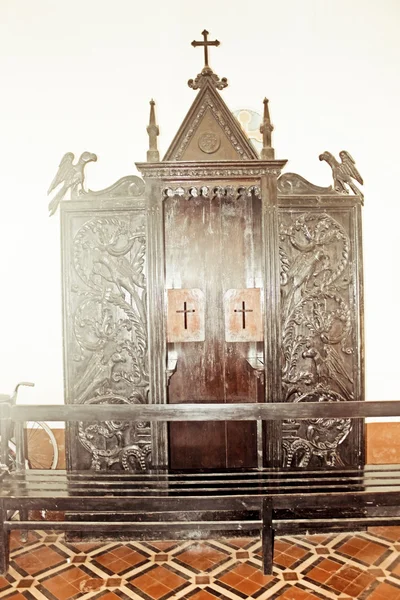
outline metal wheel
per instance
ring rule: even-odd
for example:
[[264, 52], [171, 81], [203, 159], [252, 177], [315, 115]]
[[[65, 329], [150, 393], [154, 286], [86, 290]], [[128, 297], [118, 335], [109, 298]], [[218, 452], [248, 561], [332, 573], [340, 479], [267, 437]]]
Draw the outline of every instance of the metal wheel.
[[27, 422], [25, 430], [27, 465], [29, 469], [56, 469], [59, 455], [58, 446], [54, 434], [50, 427], [44, 422], [35, 422]]

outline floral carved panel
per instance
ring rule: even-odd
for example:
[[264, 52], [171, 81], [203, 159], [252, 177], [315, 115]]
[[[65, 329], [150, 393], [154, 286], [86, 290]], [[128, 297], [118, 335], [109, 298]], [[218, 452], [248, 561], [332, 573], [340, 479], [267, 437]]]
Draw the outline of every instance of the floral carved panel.
[[[307, 212], [282, 209], [280, 213], [279, 241], [281, 292], [282, 386], [282, 400], [286, 402], [339, 402], [359, 399], [358, 395], [357, 378], [360, 367], [357, 349], [357, 275], [353, 253], [353, 239], [351, 211], [336, 211], [311, 210]], [[291, 420], [283, 423], [282, 443], [284, 466], [338, 466], [351, 463], [354, 458], [348, 451], [356, 436], [352, 421], [348, 419], [314, 419], [299, 421]]]
[[[64, 214], [64, 314], [66, 397], [69, 403], [111, 404], [120, 403], [147, 403], [149, 385], [145, 263], [146, 251], [145, 218], [143, 211], [120, 210], [85, 213], [72, 212]], [[80, 423], [69, 428], [69, 462], [73, 468], [145, 470], [150, 460], [150, 424], [108, 421], [95, 423]]]

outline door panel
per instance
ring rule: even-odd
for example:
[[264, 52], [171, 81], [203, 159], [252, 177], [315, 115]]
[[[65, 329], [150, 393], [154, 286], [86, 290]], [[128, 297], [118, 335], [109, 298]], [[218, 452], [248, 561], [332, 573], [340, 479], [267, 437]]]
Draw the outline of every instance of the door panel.
[[[256, 402], [263, 397], [263, 389], [247, 359], [259, 350], [258, 342], [225, 342], [224, 296], [227, 290], [261, 287], [261, 233], [260, 200], [252, 197], [228, 196], [221, 197], [184, 199], [176, 196], [165, 200], [164, 213], [165, 222], [166, 288], [200, 290], [204, 293], [205, 341], [168, 343], [168, 354], [177, 358], [177, 367], [169, 382], [169, 402]], [[255, 423], [174, 423], [170, 424], [170, 464], [172, 468], [214, 468], [256, 466], [257, 446]], [[238, 327], [242, 327], [242, 305], [237, 306]], [[188, 312], [187, 321], [193, 316]]]

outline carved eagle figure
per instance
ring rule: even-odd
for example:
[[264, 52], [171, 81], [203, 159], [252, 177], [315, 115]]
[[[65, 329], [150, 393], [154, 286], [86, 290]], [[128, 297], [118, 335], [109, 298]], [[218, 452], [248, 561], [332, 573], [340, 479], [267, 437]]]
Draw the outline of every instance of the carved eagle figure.
[[61, 185], [59, 190], [50, 202], [48, 208], [50, 212], [50, 216], [55, 213], [61, 200], [62, 200], [69, 189], [72, 195], [76, 194], [83, 190], [84, 172], [85, 165], [89, 162], [96, 162], [98, 157], [94, 154], [89, 152], [83, 152], [75, 165], [73, 164], [74, 158], [74, 153], [68, 152], [63, 157], [61, 161], [57, 172], [48, 190], [48, 195], [59, 186]]
[[363, 186], [363, 180], [355, 165], [355, 161], [348, 152], [343, 150], [339, 154], [340, 158], [342, 162], [340, 164], [337, 160], [331, 153], [326, 151], [319, 156], [319, 160], [327, 162], [332, 169], [332, 173], [334, 182], [334, 188], [337, 192], [344, 193], [342, 192], [348, 193], [347, 185], [350, 187], [354, 194], [363, 197], [362, 193], [354, 183], [353, 180], [354, 179]]

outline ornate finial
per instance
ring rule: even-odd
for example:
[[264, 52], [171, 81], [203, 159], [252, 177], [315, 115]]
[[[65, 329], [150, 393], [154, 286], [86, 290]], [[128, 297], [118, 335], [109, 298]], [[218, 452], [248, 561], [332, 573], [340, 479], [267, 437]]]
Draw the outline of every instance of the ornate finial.
[[147, 130], [149, 137], [149, 149], [147, 152], [147, 162], [159, 162], [160, 159], [157, 144], [157, 137], [159, 134], [159, 129], [156, 124], [155, 113], [155, 103], [153, 99], [150, 102], [150, 113], [149, 124]]
[[260, 130], [263, 136], [263, 147], [261, 151], [261, 159], [275, 159], [275, 154], [274, 150], [272, 147], [272, 135], [273, 127], [271, 123], [270, 118], [268, 104], [268, 99], [264, 97], [264, 108], [263, 121]]
[[219, 46], [220, 44], [219, 40], [208, 41], [209, 32], [205, 29], [202, 33], [204, 41], [192, 41], [192, 47], [203, 46], [204, 48], [204, 58], [205, 64], [200, 74], [198, 74], [195, 80], [191, 79], [188, 82], [189, 87], [193, 89], [201, 89], [204, 85], [206, 81], [210, 81], [216, 88], [221, 90], [228, 86], [227, 78], [223, 78], [221, 79], [213, 72], [208, 63], [208, 46]]

